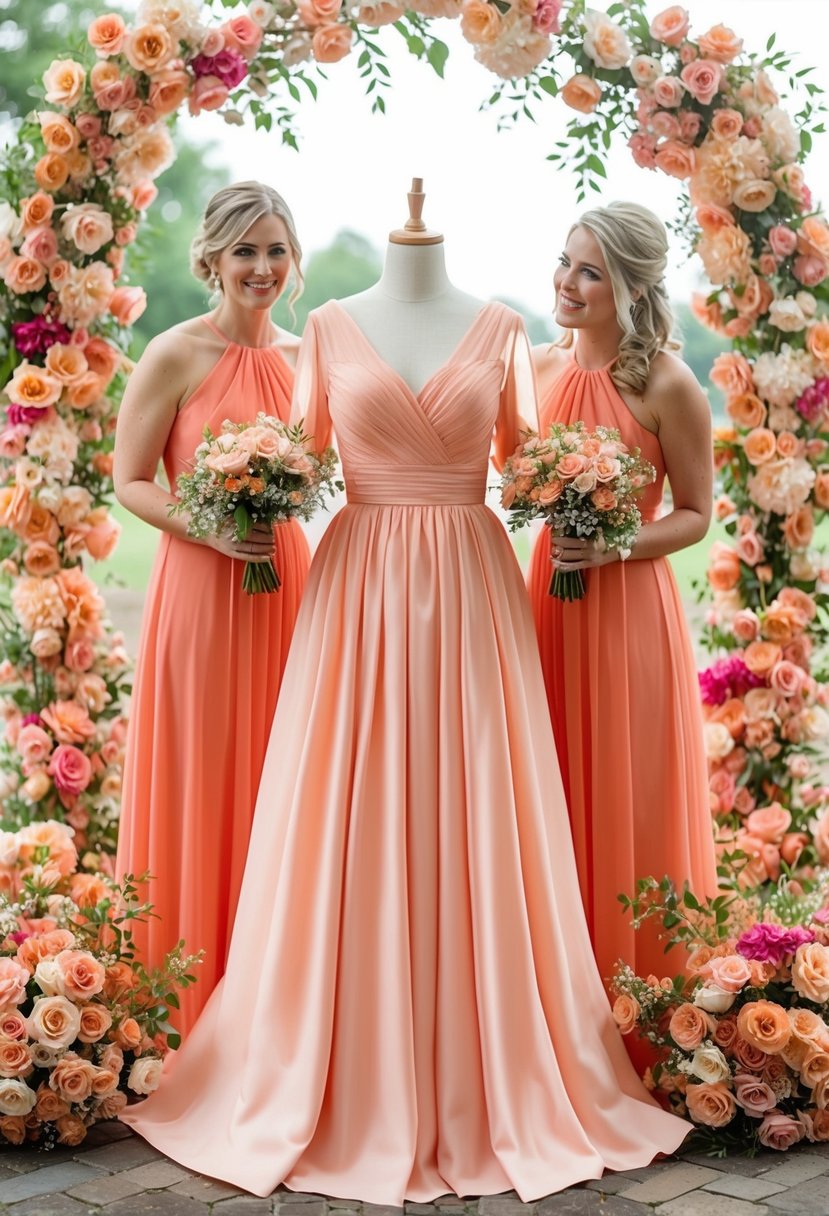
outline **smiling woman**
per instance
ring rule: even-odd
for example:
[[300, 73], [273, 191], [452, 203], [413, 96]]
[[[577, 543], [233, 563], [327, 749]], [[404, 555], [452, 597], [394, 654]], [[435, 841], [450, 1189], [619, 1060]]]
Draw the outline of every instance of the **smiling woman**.
[[[182, 993], [181, 1029], [188, 1030], [223, 971], [264, 751], [309, 559], [308, 547], [297, 524], [255, 525], [243, 543], [224, 533], [199, 542], [187, 533], [187, 515], [169, 513], [177, 499], [154, 479], [161, 458], [171, 487], [190, 464], [205, 427], [254, 419], [260, 412], [288, 420], [295, 340], [272, 325], [269, 311], [298, 269], [301, 251], [290, 211], [279, 193], [256, 182], [244, 182], [221, 191], [211, 199], [191, 249], [194, 274], [216, 288], [219, 300], [213, 313], [181, 323], [152, 341], [135, 370], [122, 403], [115, 454], [115, 488], [122, 505], [163, 532], [147, 598], [127, 747], [117, 867], [119, 874], [153, 874], [147, 895], [160, 915], [136, 934], [143, 957], [158, 965], [179, 938], [206, 952], [198, 986]], [[283, 584], [278, 594], [249, 596], [241, 590], [238, 562], [270, 562], [276, 549]]]

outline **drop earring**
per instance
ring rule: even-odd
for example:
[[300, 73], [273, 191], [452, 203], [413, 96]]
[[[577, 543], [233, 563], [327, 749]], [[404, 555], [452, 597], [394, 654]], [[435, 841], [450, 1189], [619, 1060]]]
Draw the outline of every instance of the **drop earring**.
[[211, 277], [211, 286], [214, 292], [220, 292], [222, 288], [221, 280], [217, 272], [214, 271]]

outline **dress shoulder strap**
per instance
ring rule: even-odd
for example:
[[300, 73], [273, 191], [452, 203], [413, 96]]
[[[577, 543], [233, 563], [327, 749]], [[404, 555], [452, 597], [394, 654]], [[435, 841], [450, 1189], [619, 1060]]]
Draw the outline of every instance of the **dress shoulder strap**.
[[200, 319], [205, 326], [227, 345], [231, 344], [229, 339], [228, 339], [208, 316], [201, 316]]

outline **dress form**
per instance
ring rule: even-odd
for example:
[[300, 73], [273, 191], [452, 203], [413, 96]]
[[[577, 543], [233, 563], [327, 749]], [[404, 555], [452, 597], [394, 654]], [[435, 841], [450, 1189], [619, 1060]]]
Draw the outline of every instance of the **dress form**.
[[415, 178], [409, 198], [410, 214], [405, 226], [390, 233], [382, 277], [372, 287], [340, 302], [382, 359], [399, 374], [414, 392], [419, 392], [430, 378], [448, 361], [485, 303], [455, 287], [446, 272], [442, 234], [426, 229], [420, 216], [423, 204], [422, 179]]

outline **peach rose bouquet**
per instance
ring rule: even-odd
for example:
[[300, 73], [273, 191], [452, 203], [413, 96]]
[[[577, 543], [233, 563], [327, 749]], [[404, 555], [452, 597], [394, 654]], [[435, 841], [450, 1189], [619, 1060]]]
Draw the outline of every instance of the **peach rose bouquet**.
[[168, 1010], [177, 1006], [176, 990], [195, 982], [191, 970], [197, 956], [184, 956], [181, 944], [166, 958], [164, 968], [150, 972], [135, 960], [131, 927], [151, 913], [150, 905], [140, 903], [131, 877], [117, 884], [110, 875], [79, 873], [76, 838], [69, 825], [50, 820], [0, 834], [0, 1114], [0, 1143], [34, 1144], [40, 1149], [79, 1145], [95, 1121], [116, 1118], [129, 1100], [151, 1092], [159, 1083], [163, 1057], [180, 1039], [169, 1023]]
[[669, 881], [640, 880], [634, 898], [621, 897], [638, 926], [651, 916], [661, 922], [667, 949], [681, 944], [688, 953], [685, 973], [671, 977], [640, 977], [621, 963], [614, 976], [614, 1017], [623, 1034], [637, 1033], [655, 1047], [658, 1059], [645, 1073], [645, 1085], [659, 1093], [675, 1112], [694, 1123], [700, 1145], [720, 1154], [726, 1149], [753, 1152], [762, 1147], [782, 1151], [801, 1141], [829, 1142], [829, 909], [824, 905], [825, 891], [804, 897], [795, 884], [780, 883], [766, 905], [728, 893], [702, 903], [687, 889], [680, 895]]
[[[342, 484], [335, 477], [336, 454], [331, 447], [320, 453], [314, 453], [301, 425], [290, 427], [273, 416], [260, 412], [253, 423], [233, 423], [226, 419], [217, 436], [208, 427], [194, 455], [193, 471], [177, 477], [178, 502], [171, 507], [171, 514], [186, 514], [189, 535], [202, 538], [230, 530], [237, 541], [244, 541], [256, 522], [271, 525], [294, 518], [309, 519]], [[281, 582], [273, 562], [246, 562], [242, 585], [247, 594], [278, 591]]]
[[[614, 549], [626, 557], [643, 522], [635, 499], [656, 476], [655, 468], [636, 450], [630, 451], [622, 441], [618, 430], [602, 427], [590, 432], [581, 421], [570, 425], [552, 424], [546, 437], [530, 436], [505, 463], [501, 485], [501, 503], [510, 513], [509, 529], [514, 530], [537, 518], [542, 518], [554, 536], [589, 538], [605, 549]], [[554, 571], [549, 594], [565, 600], [581, 599], [586, 592], [581, 571], [568, 572]]]

